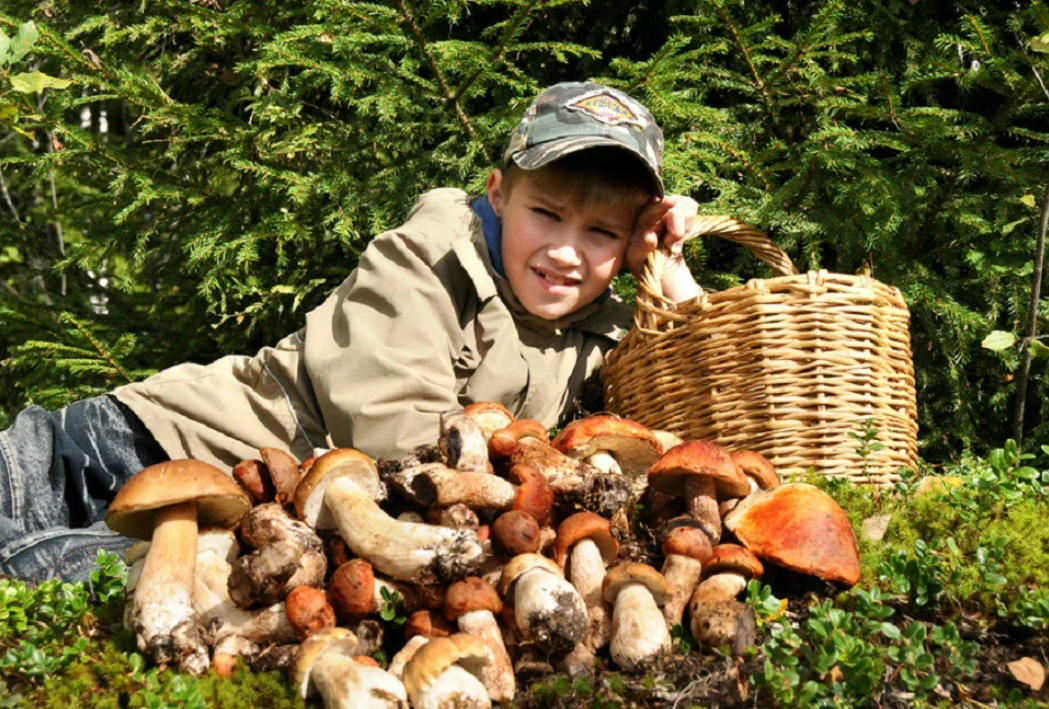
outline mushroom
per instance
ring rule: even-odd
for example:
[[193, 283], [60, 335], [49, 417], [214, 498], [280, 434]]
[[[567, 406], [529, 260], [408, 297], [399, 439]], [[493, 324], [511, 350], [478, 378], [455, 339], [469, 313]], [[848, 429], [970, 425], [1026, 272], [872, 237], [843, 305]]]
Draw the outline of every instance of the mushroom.
[[289, 454], [279, 449], [270, 447], [261, 447], [260, 454], [272, 481], [275, 492], [275, 501], [283, 505], [291, 504], [295, 490], [301, 477], [299, 463]]
[[671, 638], [660, 608], [671, 596], [667, 582], [660, 573], [650, 566], [628, 561], [611, 568], [603, 580], [603, 597], [609, 603], [614, 604], [610, 643], [610, 652], [613, 660], [622, 670], [635, 671], [644, 662], [671, 648]]
[[652, 433], [662, 446], [664, 451], [668, 451], [672, 448], [685, 442], [684, 440], [674, 433], [663, 429], [651, 429]]
[[438, 463], [428, 463], [390, 474], [387, 479], [396, 490], [413, 503], [428, 508], [435, 506], [448, 506], [462, 503], [472, 509], [485, 509], [504, 510], [509, 509], [517, 496], [517, 489], [509, 482], [488, 472], [460, 471]]
[[701, 577], [703, 566], [712, 554], [712, 547], [705, 533], [700, 529], [685, 527], [678, 527], [669, 532], [664, 539], [662, 547], [665, 558], [662, 572], [672, 591], [672, 597], [664, 607], [664, 616], [668, 628], [681, 623], [685, 608]]
[[483, 669], [491, 663], [491, 651], [485, 643], [469, 635], [458, 634], [445, 638], [434, 638], [419, 649], [407, 664], [404, 671], [404, 684], [414, 709], [488, 709], [491, 705], [491, 700], [481, 680]]
[[560, 567], [553, 561], [537, 554], [522, 554], [511, 559], [504, 568], [499, 584], [500, 595], [513, 606], [516, 624], [524, 639], [535, 642], [551, 652], [567, 651], [583, 640], [587, 629], [586, 605], [576, 589], [564, 579]]
[[126, 536], [152, 540], [135, 591], [134, 616], [131, 621], [139, 650], [163, 666], [173, 662], [188, 673], [201, 674], [208, 669], [208, 653], [193, 606], [194, 573], [197, 548], [198, 523], [228, 528], [234, 526], [250, 508], [250, 499], [234, 480], [217, 468], [199, 461], [182, 459], [170, 461], [148, 467], [131, 478], [116, 495], [107, 512], [106, 521], [111, 529]]
[[442, 413], [440, 419], [440, 437], [438, 446], [447, 461], [448, 466], [460, 471], [484, 474], [489, 472], [488, 442], [479, 425], [461, 409], [454, 409]]
[[145, 557], [150, 545], [149, 541], [138, 541], [126, 550], [124, 560], [125, 564], [128, 568], [127, 580], [125, 586], [125, 595], [126, 599], [123, 614], [123, 626], [129, 630], [133, 629], [132, 624], [135, 613], [134, 606], [135, 599], [134, 593], [145, 562]]
[[470, 529], [477, 532], [481, 525], [477, 514], [468, 506], [462, 503], [457, 503], [447, 506], [434, 506], [427, 511], [426, 519], [429, 523], [454, 529]]
[[851, 587], [858, 583], [860, 576], [859, 554], [853, 530], [846, 513], [828, 494], [809, 484], [790, 483], [777, 488], [754, 493], [745, 498], [725, 519], [725, 526], [739, 539], [740, 543], [763, 560], [794, 571]]
[[540, 546], [540, 525], [533, 516], [527, 512], [519, 510], [512, 510], [502, 514], [497, 518], [492, 526], [494, 544], [495, 548], [510, 557], [525, 553], [534, 553], [538, 551]]
[[418, 650], [433, 637], [447, 637], [455, 632], [455, 627], [442, 616], [428, 610], [420, 610], [412, 614], [405, 625], [406, 644], [393, 656], [387, 669], [391, 674], [403, 680], [403, 672], [406, 665]]
[[288, 620], [295, 633], [297, 639], [301, 642], [316, 632], [325, 628], [334, 627], [336, 623], [335, 613], [332, 606], [328, 601], [324, 590], [310, 586], [299, 586], [289, 593], [285, 601], [285, 609]]
[[515, 680], [513, 667], [502, 638], [502, 634], [495, 615], [501, 612], [503, 605], [494, 587], [478, 577], [468, 577], [450, 586], [445, 597], [445, 614], [449, 621], [457, 621], [460, 632], [478, 638], [490, 648], [493, 662], [482, 670], [481, 678], [490, 698], [495, 701], [511, 701], [515, 693]]
[[357, 639], [350, 631], [340, 628], [329, 628], [315, 634], [302, 644], [296, 656], [292, 678], [304, 700], [319, 692], [327, 709], [408, 709], [407, 693], [403, 684], [386, 671], [355, 660], [357, 652]]
[[696, 640], [705, 648], [730, 645], [737, 656], [754, 644], [756, 636], [756, 624], [753, 611], [749, 606], [734, 599], [746, 588], [749, 579], [761, 577], [764, 568], [756, 556], [744, 548], [734, 544], [723, 544], [714, 548], [703, 570], [703, 579], [694, 592], [689, 603], [692, 633]]
[[475, 402], [466, 406], [463, 412], [476, 423], [487, 441], [491, 439], [493, 433], [509, 425], [514, 422], [514, 415], [504, 406], [497, 402]]
[[632, 420], [612, 415], [596, 415], [572, 422], [550, 443], [553, 448], [573, 458], [585, 461], [604, 473], [623, 474], [630, 480], [634, 496], [640, 496], [646, 485], [646, 473], [663, 453], [663, 447], [648, 428]]
[[708, 441], [691, 441], [675, 447], [665, 453], [648, 472], [648, 483], [656, 490], [665, 494], [676, 495], [685, 498], [688, 514], [695, 519], [714, 545], [721, 539], [721, 522], [718, 507], [718, 498], [746, 496], [750, 491], [750, 485], [746, 478], [736, 467], [727, 451]]
[[338, 449], [319, 457], [296, 491], [295, 504], [300, 517], [316, 529], [336, 527], [351, 550], [358, 556], [367, 560], [383, 573], [395, 579], [420, 584], [454, 581], [474, 572], [484, 560], [483, 550], [476, 533], [465, 529], [457, 530], [425, 524], [401, 522], [389, 516], [374, 502], [379, 490], [378, 474], [370, 458], [354, 449]]
[[353, 559], [340, 566], [331, 577], [328, 586], [328, 597], [339, 619], [345, 622], [356, 622], [381, 612], [391, 597], [398, 594], [406, 612], [411, 613], [427, 605], [439, 605], [440, 590], [429, 587], [412, 586], [377, 577], [371, 564], [363, 559]]
[[549, 435], [545, 426], [539, 421], [532, 419], [519, 419], [496, 431], [491, 436], [489, 442], [489, 455], [493, 458], [504, 458], [511, 455], [521, 440], [528, 438], [536, 439], [546, 444], [549, 440]]
[[518, 484], [517, 492], [511, 510], [524, 512], [532, 516], [539, 525], [546, 525], [549, 520], [554, 501], [554, 492], [545, 475], [538, 470], [526, 464], [516, 464], [511, 467], [509, 477]]
[[245, 490], [249, 495], [254, 505], [273, 502], [276, 496], [276, 491], [267, 469], [262, 461], [252, 459], [242, 461], [234, 467], [232, 473], [234, 478]]
[[571, 458], [538, 439], [528, 438], [521, 440], [510, 456], [511, 472], [522, 467], [532, 468], [543, 475], [559, 504], [586, 510], [610, 517], [626, 507], [632, 495], [631, 484], [627, 478], [618, 474], [605, 474], [590, 464]]
[[[781, 482], [772, 463], [759, 453], [748, 450], [742, 450], [729, 453], [736, 467], [747, 477], [752, 492], [757, 492], [763, 490], [774, 489], [780, 486]], [[731, 498], [720, 502], [719, 509], [722, 519], [736, 506], [741, 498]]]
[[245, 515], [240, 524], [241, 540], [254, 547], [256, 551], [236, 559], [229, 579], [231, 599], [243, 608], [270, 604], [281, 601], [295, 588], [302, 585], [319, 586], [323, 583], [327, 569], [327, 559], [321, 539], [305, 523], [291, 518], [278, 502], [257, 505]]
[[602, 596], [602, 586], [606, 573], [606, 568], [616, 560], [620, 546], [612, 535], [609, 521], [593, 513], [579, 512], [565, 519], [559, 527], [555, 547], [555, 558], [560, 567], [567, 570], [568, 577], [583, 599], [587, 609], [588, 629], [583, 642], [591, 652], [595, 652], [609, 642], [609, 609], [605, 606]]
[[272, 643], [285, 643], [295, 640], [295, 632], [287, 617], [284, 603], [279, 603], [254, 611], [247, 611], [236, 605], [230, 597], [228, 587], [233, 562], [237, 557], [239, 546], [232, 531], [221, 529], [202, 530], [198, 536], [198, 549], [194, 579], [193, 603], [208, 643], [212, 648], [212, 666], [218, 676], [227, 677], [233, 674], [237, 657], [242, 656], [252, 659], [258, 654], [260, 646]]

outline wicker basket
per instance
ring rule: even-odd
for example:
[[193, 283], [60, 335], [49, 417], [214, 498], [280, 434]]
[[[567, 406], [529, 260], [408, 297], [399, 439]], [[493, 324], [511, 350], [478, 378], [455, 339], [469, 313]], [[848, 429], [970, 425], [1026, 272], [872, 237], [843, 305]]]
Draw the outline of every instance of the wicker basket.
[[[729, 449], [750, 449], [768, 456], [782, 476], [793, 477], [813, 469], [827, 477], [844, 477], [856, 483], [888, 485], [898, 480], [898, 467], [915, 467], [917, 456], [917, 412], [909, 332], [909, 313], [899, 291], [867, 276], [812, 272], [799, 274], [789, 257], [752, 226], [728, 217], [700, 217], [693, 232], [742, 244], [777, 274], [676, 305], [662, 296], [659, 285], [667, 254], [658, 250], [648, 259], [639, 287], [633, 328], [606, 360], [602, 376], [607, 409], [653, 428], [670, 430], [685, 439], [709, 439]], [[865, 419], [873, 419], [882, 449], [868, 455], [866, 473], [852, 433], [861, 433]]]

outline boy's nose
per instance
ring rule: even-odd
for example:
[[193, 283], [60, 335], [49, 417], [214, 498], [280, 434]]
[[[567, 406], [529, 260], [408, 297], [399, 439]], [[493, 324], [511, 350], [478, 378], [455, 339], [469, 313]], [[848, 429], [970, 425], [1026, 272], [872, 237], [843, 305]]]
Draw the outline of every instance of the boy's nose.
[[562, 243], [551, 247], [548, 254], [552, 261], [562, 267], [574, 267], [580, 265], [581, 261], [578, 249], [572, 243]]

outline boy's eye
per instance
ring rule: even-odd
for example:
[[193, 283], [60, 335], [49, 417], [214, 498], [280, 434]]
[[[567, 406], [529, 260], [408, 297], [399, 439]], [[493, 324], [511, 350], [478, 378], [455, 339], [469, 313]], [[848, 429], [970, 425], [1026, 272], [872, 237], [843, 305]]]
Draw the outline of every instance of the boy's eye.
[[591, 229], [591, 231], [611, 239], [617, 239], [620, 237], [615, 233], [606, 229], [595, 227]]
[[542, 216], [556, 220], [560, 217], [555, 213], [545, 209], [537, 207], [533, 207], [533, 211], [541, 215]]

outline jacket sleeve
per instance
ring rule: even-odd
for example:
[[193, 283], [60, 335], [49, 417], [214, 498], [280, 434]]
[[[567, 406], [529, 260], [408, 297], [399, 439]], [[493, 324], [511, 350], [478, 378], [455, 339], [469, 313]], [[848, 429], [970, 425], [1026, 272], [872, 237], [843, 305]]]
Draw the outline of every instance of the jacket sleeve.
[[308, 315], [304, 352], [305, 364], [329, 434], [334, 445], [358, 448], [372, 457], [399, 458], [416, 445], [437, 442], [440, 413], [458, 405], [456, 375], [452, 364], [464, 341], [456, 304], [455, 285], [463, 280], [454, 256], [417, 237], [398, 232], [387, 232], [375, 238], [363, 253], [356, 271], [319, 307]]

